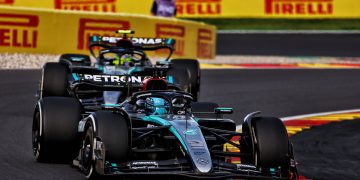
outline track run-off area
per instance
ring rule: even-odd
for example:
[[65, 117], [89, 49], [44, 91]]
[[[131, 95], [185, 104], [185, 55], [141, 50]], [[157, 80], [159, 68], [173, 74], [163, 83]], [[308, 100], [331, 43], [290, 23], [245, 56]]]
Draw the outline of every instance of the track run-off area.
[[[201, 89], [200, 100], [215, 102], [224, 107], [234, 107], [234, 114], [228, 116], [240, 125], [246, 114], [256, 111], [262, 111], [263, 116], [290, 117], [285, 119], [295, 150], [295, 157], [299, 164], [300, 174], [312, 179], [357, 179], [360, 175], [360, 159], [358, 155], [360, 138], [360, 121], [356, 119], [360, 117], [359, 111], [348, 111], [326, 114], [317, 114], [310, 116], [297, 116], [300, 115], [345, 110], [360, 109], [360, 70], [356, 69], [227, 69], [225, 70], [202, 70]], [[41, 75], [41, 70], [0, 70], [0, 103], [1, 124], [0, 129], [0, 179], [84, 179], [83, 175], [76, 169], [66, 164], [46, 164], [36, 163], [32, 154], [31, 137], [32, 115], [36, 100], [35, 95]]]

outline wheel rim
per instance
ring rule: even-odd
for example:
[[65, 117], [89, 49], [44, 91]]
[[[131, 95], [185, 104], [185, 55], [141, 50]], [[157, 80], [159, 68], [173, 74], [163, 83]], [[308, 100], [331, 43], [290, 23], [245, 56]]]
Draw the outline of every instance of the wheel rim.
[[39, 156], [40, 146], [40, 126], [39, 128], [40, 124], [39, 122], [40, 120], [40, 116], [38, 111], [33, 122], [32, 133], [32, 140], [33, 148], [33, 152], [36, 158], [37, 157]]
[[83, 151], [82, 156], [82, 161], [83, 171], [86, 176], [90, 176], [92, 173], [92, 153], [93, 149], [92, 144], [92, 139], [88, 134], [85, 139]]

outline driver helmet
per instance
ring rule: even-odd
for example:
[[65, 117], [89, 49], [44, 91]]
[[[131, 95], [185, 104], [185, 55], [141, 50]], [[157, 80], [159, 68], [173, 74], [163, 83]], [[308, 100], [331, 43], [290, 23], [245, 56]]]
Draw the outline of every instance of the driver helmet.
[[129, 54], [123, 54], [123, 55], [116, 57], [114, 61], [113, 59], [113, 65], [120, 66], [126, 66], [124, 67], [134, 66], [134, 61], [133, 63], [132, 56]]
[[146, 112], [149, 115], [161, 115], [168, 114], [169, 108], [169, 106], [165, 99], [156, 97], [148, 97], [150, 98], [146, 98], [145, 106]]

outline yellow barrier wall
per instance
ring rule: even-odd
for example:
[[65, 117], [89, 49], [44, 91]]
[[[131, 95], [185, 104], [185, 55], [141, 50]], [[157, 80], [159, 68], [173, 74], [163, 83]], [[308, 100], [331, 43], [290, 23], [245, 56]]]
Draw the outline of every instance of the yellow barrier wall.
[[360, 17], [360, 0], [178, 0], [178, 17], [191, 17], [232, 18], [242, 17], [245, 18], [249, 17], [252, 18], [353, 18]]
[[0, 5], [7, 5], [21, 7], [43, 8], [63, 10], [75, 10], [88, 11], [109, 12], [132, 13], [150, 15], [151, 13], [151, 9], [153, 1], [151, 0], [0, 0]]
[[[191, 17], [196, 18], [200, 17], [223, 18], [236, 18], [240, 17], [265, 18], [346, 18], [360, 18], [360, 0], [177, 0], [177, 7], [178, 17]], [[153, 0], [0, 0], [0, 4], [17, 6], [58, 9], [92, 11], [129, 13], [131, 13], [150, 15], [150, 12]]]
[[22, 9], [2, 6], [0, 9], [0, 52], [17, 52], [40, 53], [50, 53], [54, 54], [65, 53], [83, 53], [88, 54], [89, 37], [93, 35], [100, 35], [113, 36], [115, 30], [122, 29], [132, 29], [136, 31], [135, 36], [142, 37], [170, 37], [176, 39], [175, 50], [175, 57], [198, 58], [215, 58], [216, 27], [200, 23], [181, 20], [138, 15], [85, 12], [45, 10], [24, 8]]

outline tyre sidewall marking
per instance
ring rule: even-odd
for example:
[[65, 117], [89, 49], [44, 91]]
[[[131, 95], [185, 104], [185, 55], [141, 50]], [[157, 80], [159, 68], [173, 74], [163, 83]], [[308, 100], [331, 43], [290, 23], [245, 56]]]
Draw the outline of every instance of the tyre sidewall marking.
[[39, 137], [42, 137], [43, 125], [43, 118], [42, 111], [42, 107], [40, 102], [38, 102], [39, 110], [39, 129], [40, 127], [39, 132]]

